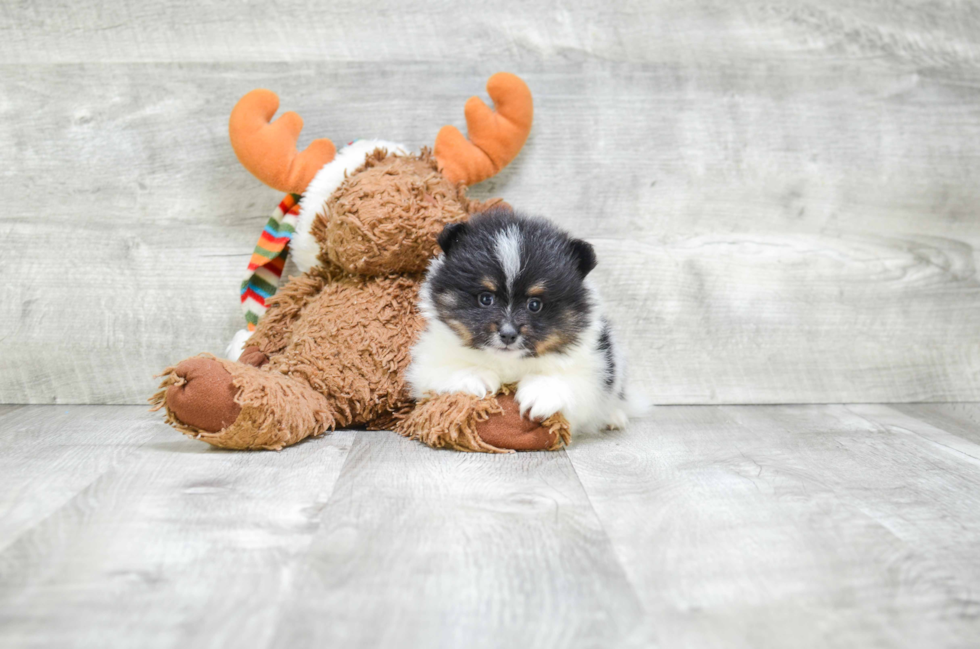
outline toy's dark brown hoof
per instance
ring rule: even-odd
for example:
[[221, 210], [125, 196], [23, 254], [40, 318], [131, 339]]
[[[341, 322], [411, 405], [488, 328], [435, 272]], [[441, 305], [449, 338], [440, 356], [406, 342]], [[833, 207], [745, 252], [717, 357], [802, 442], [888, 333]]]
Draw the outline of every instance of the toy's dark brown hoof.
[[557, 435], [537, 422], [521, 417], [519, 406], [512, 395], [499, 395], [496, 399], [503, 410], [502, 414], [491, 415], [487, 420], [476, 423], [476, 432], [483, 441], [498, 448], [528, 451], [544, 450], [554, 448], [558, 442]]
[[241, 406], [234, 401], [238, 391], [233, 382], [232, 377], [219, 362], [211, 358], [195, 357], [183, 361], [177, 365], [174, 371], [179, 378], [177, 382], [167, 388], [166, 395], [167, 407], [180, 422], [208, 432], [218, 432], [235, 422], [241, 410]]

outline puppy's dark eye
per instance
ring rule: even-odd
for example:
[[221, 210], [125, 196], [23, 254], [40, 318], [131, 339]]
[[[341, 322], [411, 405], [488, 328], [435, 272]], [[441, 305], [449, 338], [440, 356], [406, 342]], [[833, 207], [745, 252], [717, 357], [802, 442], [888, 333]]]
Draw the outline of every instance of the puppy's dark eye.
[[478, 300], [480, 305], [486, 307], [493, 305], [494, 301], [494, 297], [492, 293], [484, 292], [478, 295]]
[[527, 306], [528, 310], [533, 313], [539, 312], [543, 306], [543, 302], [537, 298], [533, 298], [528, 301]]

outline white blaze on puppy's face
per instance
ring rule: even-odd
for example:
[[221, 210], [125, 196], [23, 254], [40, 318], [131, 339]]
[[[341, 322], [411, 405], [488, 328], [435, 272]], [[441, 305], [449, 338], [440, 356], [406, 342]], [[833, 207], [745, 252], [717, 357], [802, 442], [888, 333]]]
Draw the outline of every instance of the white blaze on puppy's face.
[[521, 270], [521, 233], [515, 224], [498, 233], [495, 239], [495, 252], [504, 272], [508, 294], [512, 293], [513, 285]]

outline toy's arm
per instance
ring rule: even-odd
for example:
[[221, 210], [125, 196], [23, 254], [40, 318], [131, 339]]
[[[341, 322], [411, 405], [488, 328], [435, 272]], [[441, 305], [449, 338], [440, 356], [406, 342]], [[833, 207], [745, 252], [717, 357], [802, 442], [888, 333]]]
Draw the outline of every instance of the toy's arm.
[[270, 300], [268, 310], [259, 321], [240, 360], [244, 362], [250, 362], [244, 357], [254, 348], [268, 356], [280, 351], [289, 343], [289, 332], [294, 321], [312, 298], [319, 294], [331, 280], [331, 273], [322, 267], [315, 267], [303, 275], [290, 279]]

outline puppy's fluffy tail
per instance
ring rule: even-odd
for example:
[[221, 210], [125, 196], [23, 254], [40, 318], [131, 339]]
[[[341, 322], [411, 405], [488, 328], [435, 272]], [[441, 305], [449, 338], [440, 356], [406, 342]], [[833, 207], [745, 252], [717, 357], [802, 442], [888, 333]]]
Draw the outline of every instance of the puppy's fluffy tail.
[[624, 401], [625, 411], [630, 419], [635, 418], [642, 417], [650, 413], [654, 406], [651, 400], [643, 393], [631, 387], [626, 388]]

